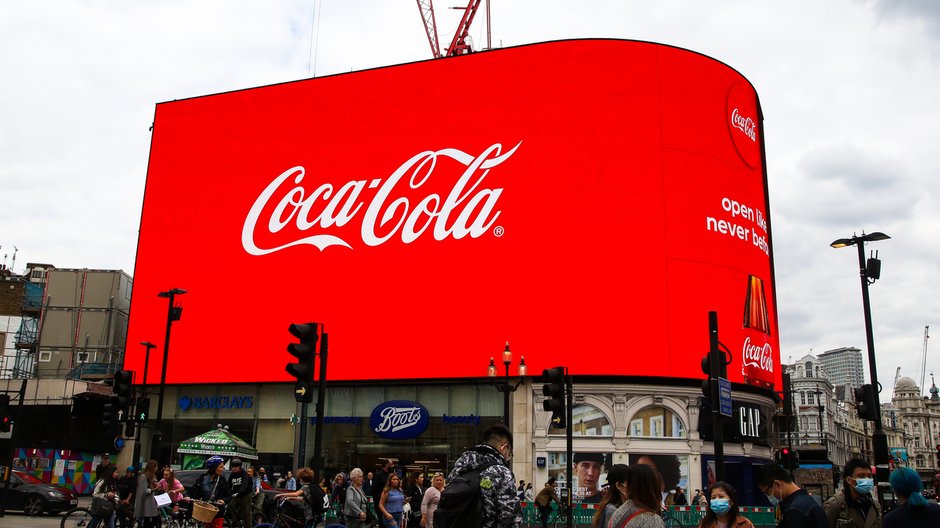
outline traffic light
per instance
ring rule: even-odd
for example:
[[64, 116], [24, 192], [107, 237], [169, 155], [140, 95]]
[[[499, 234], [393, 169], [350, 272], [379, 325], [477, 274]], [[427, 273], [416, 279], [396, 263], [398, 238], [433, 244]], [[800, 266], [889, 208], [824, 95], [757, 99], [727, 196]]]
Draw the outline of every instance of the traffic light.
[[313, 400], [311, 386], [314, 379], [316, 352], [317, 343], [319, 339], [318, 330], [318, 324], [313, 322], [304, 324], [290, 324], [288, 331], [299, 341], [295, 343], [290, 343], [287, 347], [288, 352], [298, 359], [298, 363], [288, 363], [285, 370], [297, 379], [295, 387], [295, 400], [302, 403], [309, 403]]
[[701, 361], [701, 368], [706, 377], [702, 384], [702, 392], [713, 409], [719, 409], [718, 402], [719, 398], [718, 391], [718, 377], [727, 379], [727, 364], [724, 353], [719, 350], [715, 350], [714, 352], [710, 352], [703, 357]]
[[141, 425], [146, 424], [148, 420], [150, 404], [150, 399], [147, 397], [141, 397], [136, 400], [135, 409], [134, 422]]
[[117, 409], [115, 412], [121, 412], [122, 416], [119, 418], [128, 419], [129, 411], [132, 401], [132, 396], [133, 371], [122, 370], [115, 372], [112, 391], [117, 399]]
[[10, 396], [7, 394], [0, 394], [0, 432], [10, 432], [12, 424], [12, 417], [10, 411]]
[[858, 415], [861, 419], [871, 421], [876, 421], [877, 417], [878, 409], [876, 409], [874, 387], [870, 384], [866, 384], [854, 389], [854, 394], [856, 402]]
[[799, 452], [790, 450], [788, 447], [784, 447], [776, 454], [776, 463], [789, 471], [799, 468]]
[[543, 395], [547, 397], [543, 402], [543, 410], [552, 413], [551, 423], [553, 427], [563, 429], [567, 428], [566, 395], [566, 377], [564, 367], [554, 367], [556, 368], [544, 369], [542, 376], [549, 382], [543, 385]]
[[113, 430], [118, 421], [118, 412], [120, 408], [119, 403], [119, 398], [116, 396], [110, 396], [103, 406], [102, 421], [102, 426], [108, 431]]

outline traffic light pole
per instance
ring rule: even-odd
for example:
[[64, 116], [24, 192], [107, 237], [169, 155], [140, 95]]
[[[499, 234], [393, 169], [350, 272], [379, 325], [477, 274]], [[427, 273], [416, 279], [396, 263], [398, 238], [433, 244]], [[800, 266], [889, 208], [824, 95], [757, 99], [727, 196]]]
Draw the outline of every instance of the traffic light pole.
[[320, 345], [320, 362], [318, 386], [318, 397], [316, 405], [316, 425], [314, 443], [314, 455], [312, 465], [316, 472], [317, 477], [320, 477], [323, 469], [322, 448], [322, 442], [324, 419], [324, 412], [325, 392], [327, 377], [328, 335], [325, 331], [322, 335]]
[[868, 276], [865, 259], [863, 240], [856, 244], [858, 252], [866, 332], [871, 383], [874, 395], [875, 429], [873, 436], [873, 444], [878, 481], [887, 485], [890, 457], [886, 434], [883, 427], [880, 398], [880, 385], [877, 379], [877, 373], [870, 305]]
[[718, 379], [724, 365], [724, 356], [719, 347], [717, 311], [709, 311], [709, 360], [711, 384], [711, 406], [716, 479], [721, 482], [725, 481], [725, 471], [723, 449], [723, 427], [720, 406], [719, 384]]
[[567, 507], [568, 511], [566, 517], [566, 528], [573, 528], [573, 513], [572, 508], [573, 490], [571, 484], [573, 481], [573, 420], [573, 387], [572, 378], [566, 366], [565, 368], [566, 402], [566, 476], [568, 487]]

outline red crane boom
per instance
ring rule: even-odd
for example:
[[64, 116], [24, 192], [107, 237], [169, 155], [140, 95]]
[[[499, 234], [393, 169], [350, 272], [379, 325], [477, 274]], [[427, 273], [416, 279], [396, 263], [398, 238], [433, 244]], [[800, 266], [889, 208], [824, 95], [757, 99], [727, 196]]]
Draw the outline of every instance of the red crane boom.
[[469, 35], [469, 29], [482, 0], [470, 0], [466, 8], [450, 45], [444, 54], [441, 54], [432, 0], [416, 0], [421, 14], [427, 36], [434, 58], [439, 58], [443, 56], [452, 56], [470, 53], [472, 49], [466, 40]]

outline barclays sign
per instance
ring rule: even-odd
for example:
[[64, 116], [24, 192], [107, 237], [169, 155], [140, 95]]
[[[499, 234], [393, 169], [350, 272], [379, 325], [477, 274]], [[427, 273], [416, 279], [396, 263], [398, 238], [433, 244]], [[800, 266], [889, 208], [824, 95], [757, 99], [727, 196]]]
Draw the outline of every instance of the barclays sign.
[[370, 416], [370, 427], [378, 436], [389, 439], [408, 439], [417, 437], [427, 429], [430, 421], [429, 411], [421, 404], [413, 401], [401, 400], [394, 400], [385, 402], [375, 407]]
[[199, 397], [181, 396], [177, 402], [181, 411], [187, 411], [191, 409], [248, 409], [253, 407], [253, 396], [223, 396]]

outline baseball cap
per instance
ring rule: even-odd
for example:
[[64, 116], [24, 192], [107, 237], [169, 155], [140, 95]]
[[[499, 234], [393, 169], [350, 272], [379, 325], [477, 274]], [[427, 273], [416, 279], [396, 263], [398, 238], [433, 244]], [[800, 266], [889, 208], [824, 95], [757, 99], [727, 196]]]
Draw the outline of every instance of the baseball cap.
[[599, 464], [604, 465], [605, 461], [605, 455], [602, 453], [591, 453], [579, 452], [574, 454], [573, 458], [573, 462], [576, 464], [582, 462], [594, 462]]
[[232, 467], [241, 467], [242, 463], [241, 459], [237, 458], [233, 458], [230, 463], [231, 468]]
[[623, 482], [627, 480], [629, 473], [629, 467], [624, 464], [614, 464], [608, 471], [607, 476], [606, 485], [611, 485], [618, 482]]

